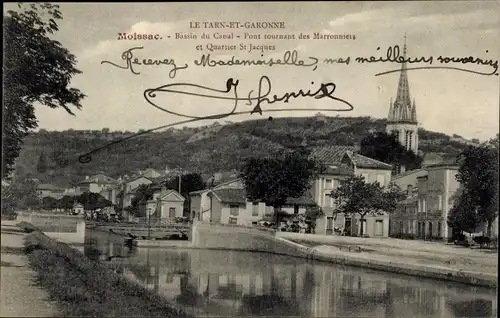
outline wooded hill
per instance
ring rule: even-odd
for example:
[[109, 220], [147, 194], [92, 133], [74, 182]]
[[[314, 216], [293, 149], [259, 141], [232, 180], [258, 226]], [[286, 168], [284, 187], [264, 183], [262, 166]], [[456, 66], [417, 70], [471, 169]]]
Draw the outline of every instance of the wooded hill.
[[[166, 166], [173, 168], [180, 167], [189, 171], [205, 174], [236, 169], [249, 157], [254, 156], [258, 157], [293, 149], [301, 145], [310, 148], [331, 145], [358, 145], [363, 138], [371, 132], [385, 131], [385, 120], [368, 117], [293, 117], [286, 118], [263, 119], [223, 124], [215, 123], [210, 126], [176, 129], [171, 128], [165, 131], [147, 134], [118, 143], [102, 151], [92, 155], [92, 161], [88, 163], [78, 163], [78, 156], [95, 148], [103, 146], [115, 139], [133, 135], [133, 132], [113, 132], [106, 128], [99, 131], [81, 131], [71, 130], [59, 132], [51, 132], [42, 130], [27, 137], [19, 159], [16, 163], [16, 174], [22, 177], [34, 177], [43, 182], [63, 186], [73, 185], [87, 176], [102, 172], [112, 177], [128, 174], [151, 167], [163, 171]], [[426, 156], [432, 154], [453, 158], [469, 143], [457, 135], [451, 136], [419, 129], [419, 148]]]

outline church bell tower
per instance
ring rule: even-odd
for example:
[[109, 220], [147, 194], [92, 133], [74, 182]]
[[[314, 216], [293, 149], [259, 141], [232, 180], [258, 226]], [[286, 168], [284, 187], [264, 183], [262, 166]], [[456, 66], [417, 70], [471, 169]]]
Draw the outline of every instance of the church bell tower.
[[[394, 102], [391, 99], [389, 112], [386, 127], [386, 132], [395, 134], [398, 140], [406, 149], [411, 150], [416, 154], [418, 153], [418, 126], [415, 99], [411, 102], [407, 71], [407, 64], [405, 60], [402, 64], [401, 69], [396, 98]], [[404, 38], [403, 56], [406, 60], [406, 34]]]

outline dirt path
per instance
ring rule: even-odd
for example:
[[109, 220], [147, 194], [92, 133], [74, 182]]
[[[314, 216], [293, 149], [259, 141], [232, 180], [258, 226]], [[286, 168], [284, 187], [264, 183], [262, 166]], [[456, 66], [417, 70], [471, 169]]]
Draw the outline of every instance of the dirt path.
[[34, 284], [35, 273], [29, 268], [27, 260], [22, 251], [24, 234], [15, 226], [16, 221], [2, 221], [1, 226], [1, 253], [0, 316], [3, 317], [59, 317], [58, 310], [56, 304], [48, 299], [48, 293], [44, 290]]

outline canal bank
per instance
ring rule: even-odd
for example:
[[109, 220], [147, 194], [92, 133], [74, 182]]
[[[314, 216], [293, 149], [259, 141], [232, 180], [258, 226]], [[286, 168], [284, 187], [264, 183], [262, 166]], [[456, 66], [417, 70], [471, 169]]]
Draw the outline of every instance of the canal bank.
[[[190, 317], [182, 308], [168, 303], [164, 298], [136, 283], [130, 281], [100, 262], [86, 257], [77, 249], [47, 236], [40, 231], [36, 230], [27, 235], [23, 233], [24, 243], [21, 252], [28, 261], [26, 266], [33, 271], [37, 286], [33, 290], [43, 290], [47, 296], [54, 300], [59, 311], [51, 316], [94, 317], [126, 316], [145, 317], [157, 316], [164, 317]], [[26, 294], [31, 293], [27, 289]]]
[[[431, 246], [419, 247], [418, 242], [393, 242], [389, 239], [385, 240], [385, 247], [375, 239], [352, 238], [343, 238], [342, 246], [363, 246], [363, 242], [368, 242], [372, 241], [375, 245], [360, 252], [342, 250], [342, 247], [324, 244], [330, 242], [319, 236], [314, 235], [283, 232], [274, 233], [257, 229], [222, 225], [195, 223], [193, 227], [190, 248], [196, 248], [264, 252], [316, 260], [345, 265], [361, 267], [395, 273], [436, 279], [492, 288], [497, 288], [498, 272], [497, 254], [487, 254], [483, 252], [473, 252], [472, 250], [454, 249], [439, 245], [432, 246], [433, 252], [433, 260], [429, 257]], [[291, 240], [307, 241], [316, 240], [316, 246], [308, 246], [294, 242]], [[407, 250], [402, 246], [393, 246], [404, 243], [408, 246]], [[465, 258], [470, 263], [458, 263]], [[440, 258], [440, 254], [446, 255]]]

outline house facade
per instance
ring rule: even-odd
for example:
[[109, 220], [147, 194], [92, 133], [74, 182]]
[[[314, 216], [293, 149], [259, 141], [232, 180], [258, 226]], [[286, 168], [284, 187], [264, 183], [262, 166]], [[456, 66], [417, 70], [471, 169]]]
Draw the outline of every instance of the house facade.
[[174, 190], [170, 189], [164, 189], [154, 193], [153, 198], [146, 203], [146, 217], [153, 216], [160, 219], [171, 219], [183, 216], [183, 209], [185, 198], [181, 194]]
[[58, 187], [51, 184], [40, 184], [37, 186], [38, 196], [41, 198], [49, 197], [53, 198], [58, 199], [62, 198], [65, 194], [65, 189], [61, 188]]
[[410, 171], [400, 176], [395, 176], [393, 180], [397, 184], [403, 189], [406, 189], [407, 198], [399, 204], [398, 208], [391, 217], [391, 224], [390, 228], [391, 236], [399, 236], [412, 235], [419, 239], [443, 239], [451, 237], [452, 230], [447, 223], [448, 214], [453, 205], [454, 196], [460, 186], [459, 182], [455, 178], [458, 172], [458, 166], [443, 164], [438, 164], [421, 169]]
[[118, 181], [114, 179], [103, 174], [97, 174], [99, 175], [91, 176], [92, 177], [86, 176], [85, 180], [81, 181], [79, 184], [80, 189], [84, 192], [87, 192], [100, 193], [104, 190], [110, 186], [118, 184]]
[[[142, 185], [148, 185], [154, 183], [151, 179], [144, 176], [136, 176], [123, 181], [119, 188], [119, 192], [116, 188], [114, 189], [112, 188], [107, 191], [115, 194], [115, 201], [122, 200], [122, 204], [123, 208], [130, 206], [135, 195], [137, 188]], [[121, 197], [118, 199], [118, 193], [121, 193]]]
[[[236, 179], [217, 185], [210, 189], [206, 189], [190, 193], [191, 201], [191, 209], [192, 217], [201, 222], [212, 222], [224, 224], [232, 224], [249, 226], [258, 224], [258, 222], [266, 219], [272, 222], [272, 218], [274, 209], [263, 202], [252, 202], [247, 199], [247, 194], [241, 179]], [[301, 198], [290, 198], [281, 210], [289, 215], [305, 213], [307, 205], [314, 205], [313, 195], [309, 192]]]
[[[333, 235], [336, 229], [343, 231], [346, 235], [350, 235], [354, 234], [359, 235], [361, 231], [361, 217], [357, 214], [346, 216], [341, 213], [335, 213], [335, 204], [333, 199], [330, 194], [342, 185], [343, 181], [349, 177], [354, 176], [361, 176], [369, 183], [378, 182], [381, 186], [386, 187], [391, 183], [391, 176], [392, 166], [374, 159], [366, 157], [356, 153], [357, 148], [348, 146], [331, 146], [314, 149], [311, 155], [325, 165], [326, 170], [313, 182], [314, 201], [324, 210], [324, 216], [320, 218], [316, 221], [315, 233], [320, 234]], [[389, 237], [389, 215], [385, 213], [381, 214], [366, 215], [363, 221], [363, 233], [370, 236], [379, 237]]]

